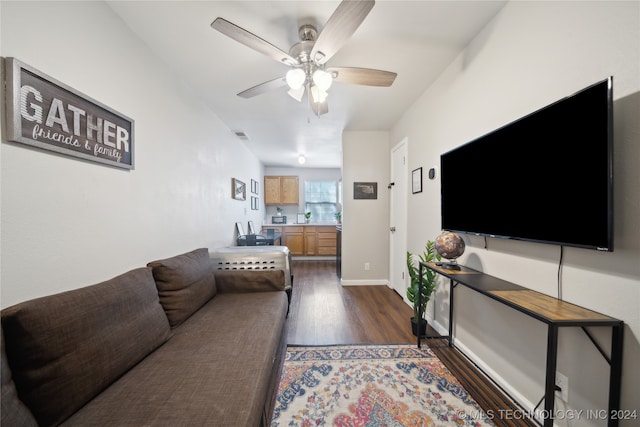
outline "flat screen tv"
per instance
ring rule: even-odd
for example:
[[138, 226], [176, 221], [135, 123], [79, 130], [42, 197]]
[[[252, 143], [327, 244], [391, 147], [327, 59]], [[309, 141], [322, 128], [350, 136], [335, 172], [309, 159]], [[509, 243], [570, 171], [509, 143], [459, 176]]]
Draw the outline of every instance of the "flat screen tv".
[[606, 251], [613, 251], [613, 99], [613, 78], [610, 77], [487, 134], [441, 155], [441, 225], [443, 230], [486, 236], [522, 240]]

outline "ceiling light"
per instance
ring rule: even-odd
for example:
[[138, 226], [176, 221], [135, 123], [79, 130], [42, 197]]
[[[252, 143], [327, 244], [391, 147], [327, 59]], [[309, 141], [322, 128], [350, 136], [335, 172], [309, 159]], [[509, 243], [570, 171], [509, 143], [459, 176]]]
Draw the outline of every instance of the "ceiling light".
[[290, 88], [296, 90], [300, 88], [304, 85], [306, 78], [305, 72], [301, 69], [297, 68], [288, 71], [286, 75], [286, 81]]
[[299, 88], [295, 89], [289, 89], [288, 94], [293, 98], [299, 102], [301, 102], [301, 100], [304, 94], [304, 86], [300, 86]]
[[286, 73], [286, 81], [289, 88], [287, 94], [300, 103], [304, 95], [305, 89], [307, 89], [310, 102], [315, 105], [314, 110], [318, 115], [326, 113], [326, 108], [320, 109], [320, 105], [325, 104], [328, 95], [327, 91], [332, 84], [333, 78], [332, 74], [321, 69], [314, 69], [313, 63], [311, 66], [304, 69], [298, 68], [293, 68]]
[[332, 78], [331, 74], [323, 70], [319, 69], [313, 73], [313, 81], [316, 86], [321, 90], [325, 92], [329, 89], [332, 83]]
[[312, 86], [310, 89], [313, 102], [318, 103], [324, 103], [328, 95], [326, 91], [322, 90], [316, 86]]
[[304, 155], [300, 155], [298, 158], [298, 163], [300, 164], [304, 164], [306, 161], [306, 159]]

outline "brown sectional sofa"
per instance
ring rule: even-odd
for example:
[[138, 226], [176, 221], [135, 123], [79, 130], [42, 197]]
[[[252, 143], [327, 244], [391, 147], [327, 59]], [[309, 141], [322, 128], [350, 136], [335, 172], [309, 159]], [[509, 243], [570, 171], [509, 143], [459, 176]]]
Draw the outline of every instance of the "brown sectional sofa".
[[21, 303], [2, 310], [2, 426], [257, 426], [269, 424], [269, 412], [283, 354], [284, 332], [287, 309], [284, 275], [282, 270], [214, 271], [207, 249], [198, 249], [191, 252], [151, 263], [102, 283]]

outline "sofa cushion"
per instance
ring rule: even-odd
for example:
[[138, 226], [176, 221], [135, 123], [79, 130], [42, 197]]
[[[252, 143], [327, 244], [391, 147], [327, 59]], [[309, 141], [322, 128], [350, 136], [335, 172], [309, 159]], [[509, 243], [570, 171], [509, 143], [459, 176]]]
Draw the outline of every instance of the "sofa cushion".
[[283, 270], [219, 270], [215, 272], [216, 286], [219, 293], [265, 292], [270, 291], [284, 291], [286, 286]]
[[150, 268], [140, 268], [98, 284], [18, 304], [2, 311], [2, 326], [4, 331], [7, 355], [19, 396], [42, 426], [56, 425], [76, 411], [169, 338], [170, 332], [168, 321], [160, 304]]
[[193, 426], [226, 427], [269, 425], [267, 421], [261, 424], [262, 415], [268, 406], [270, 393], [277, 386], [277, 375], [283, 355], [287, 300], [285, 292], [220, 293], [173, 331], [172, 338], [164, 345], [151, 354], [97, 397], [64, 422], [63, 427], [109, 426], [128, 427], [152, 426], [157, 427]]
[[36, 427], [37, 423], [35, 419], [23, 402], [19, 400], [12, 377], [5, 351], [4, 336], [1, 332], [0, 337], [2, 342], [0, 350], [1, 356], [0, 367], [1, 371], [0, 375], [1, 383], [1, 401], [0, 408], [1, 420], [0, 425], [7, 426]]
[[147, 265], [152, 268], [161, 303], [172, 327], [178, 326], [189, 317], [216, 294], [216, 286], [213, 265], [206, 248], [202, 248], [166, 259], [151, 262]]

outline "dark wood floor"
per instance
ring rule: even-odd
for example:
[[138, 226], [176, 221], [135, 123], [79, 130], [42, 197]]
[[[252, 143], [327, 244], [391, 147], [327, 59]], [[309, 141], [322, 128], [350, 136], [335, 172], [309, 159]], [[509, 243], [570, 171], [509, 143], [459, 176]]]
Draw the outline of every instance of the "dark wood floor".
[[[336, 274], [336, 263], [331, 261], [304, 261], [294, 260], [292, 267], [294, 275], [293, 293], [287, 325], [287, 345], [377, 344], [390, 343], [416, 343], [416, 338], [411, 334], [410, 319], [413, 311], [396, 292], [386, 286], [358, 286], [342, 287]], [[437, 339], [428, 341], [429, 346], [453, 373], [486, 412], [493, 415], [492, 420], [497, 426], [537, 426], [533, 422], [521, 419], [523, 413], [508, 397], [479, 371], [466, 357], [448, 346], [446, 340]], [[436, 334], [434, 330], [429, 330], [428, 335]]]
[[414, 342], [415, 338], [411, 333], [409, 321], [412, 311], [399, 295], [385, 286], [358, 286], [342, 287], [336, 274], [335, 262], [325, 261], [293, 261], [294, 287], [288, 322], [287, 343], [295, 345], [317, 345], [371, 343], [407, 343]]

